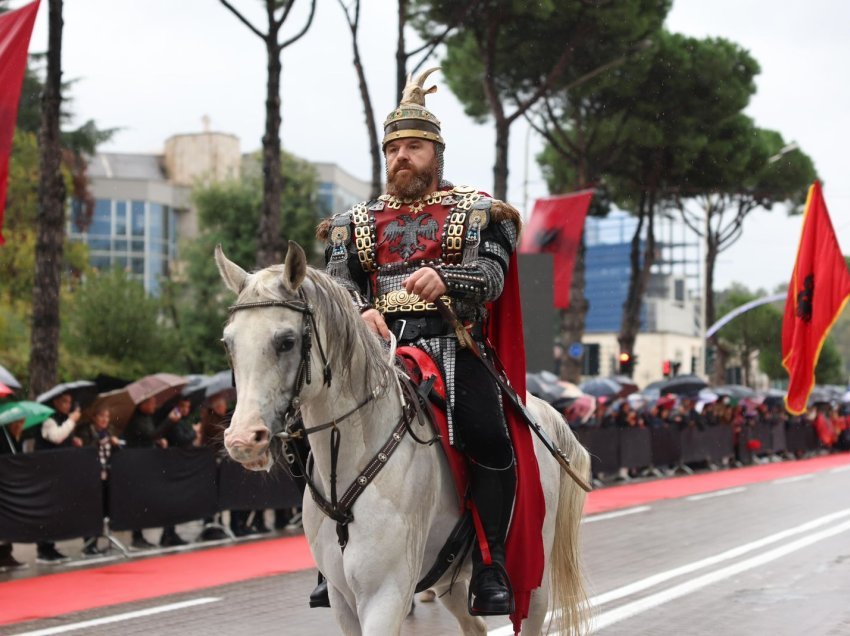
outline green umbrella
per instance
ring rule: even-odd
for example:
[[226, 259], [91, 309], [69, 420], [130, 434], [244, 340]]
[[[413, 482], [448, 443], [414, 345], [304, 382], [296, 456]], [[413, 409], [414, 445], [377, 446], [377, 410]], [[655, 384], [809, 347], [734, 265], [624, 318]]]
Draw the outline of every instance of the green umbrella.
[[16, 402], [10, 402], [0, 406], [0, 426], [5, 426], [19, 420], [24, 419], [24, 429], [40, 424], [50, 417], [55, 411], [51, 408], [42, 404], [30, 401], [20, 401]]

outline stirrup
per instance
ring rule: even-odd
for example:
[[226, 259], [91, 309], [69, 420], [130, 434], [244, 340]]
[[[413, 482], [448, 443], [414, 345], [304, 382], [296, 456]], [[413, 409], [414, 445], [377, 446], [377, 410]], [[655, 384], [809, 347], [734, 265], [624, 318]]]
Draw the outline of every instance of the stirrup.
[[[491, 616], [512, 614], [515, 610], [514, 597], [510, 581], [504, 566], [494, 561], [491, 565], [481, 566], [479, 570], [474, 573], [469, 587], [468, 608], [469, 613], [474, 616]], [[499, 575], [507, 593], [507, 598], [499, 599], [487, 598], [481, 595], [475, 596], [474, 589], [476, 583], [482, 575], [487, 574], [488, 570]]]

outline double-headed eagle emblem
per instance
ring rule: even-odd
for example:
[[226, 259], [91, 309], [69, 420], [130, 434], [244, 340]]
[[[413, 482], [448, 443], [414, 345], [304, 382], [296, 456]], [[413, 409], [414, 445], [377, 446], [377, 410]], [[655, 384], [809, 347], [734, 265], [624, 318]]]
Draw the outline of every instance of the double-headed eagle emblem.
[[[419, 242], [420, 237], [430, 241], [436, 241], [439, 226], [437, 221], [428, 214], [413, 218], [406, 214], [401, 214], [384, 228], [384, 239], [391, 244], [390, 251], [399, 253], [402, 259], [409, 260], [417, 251], [426, 251], [426, 246]], [[392, 244], [397, 242], [397, 246]]]

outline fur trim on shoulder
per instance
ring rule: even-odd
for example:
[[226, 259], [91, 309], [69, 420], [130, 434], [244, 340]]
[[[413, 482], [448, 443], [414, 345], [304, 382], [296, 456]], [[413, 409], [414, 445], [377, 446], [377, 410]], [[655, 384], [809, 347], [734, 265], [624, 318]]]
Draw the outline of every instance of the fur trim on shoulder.
[[323, 242], [327, 242], [332, 222], [332, 218], [326, 218], [320, 222], [316, 229], [316, 233], [315, 234], [317, 239]]
[[490, 212], [492, 220], [497, 222], [507, 220], [512, 221], [517, 229], [517, 234], [519, 234], [522, 228], [522, 221], [519, 212], [511, 205], [501, 200], [493, 199]]

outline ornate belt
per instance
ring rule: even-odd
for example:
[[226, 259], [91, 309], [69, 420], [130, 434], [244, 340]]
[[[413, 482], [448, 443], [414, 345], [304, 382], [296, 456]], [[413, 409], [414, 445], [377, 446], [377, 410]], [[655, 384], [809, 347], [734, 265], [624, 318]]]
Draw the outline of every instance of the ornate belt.
[[[382, 314], [402, 313], [437, 312], [436, 304], [423, 301], [418, 295], [409, 293], [404, 290], [395, 290], [378, 296], [374, 299], [373, 306]], [[447, 296], [440, 297], [447, 305], [451, 305], [451, 299]]]

